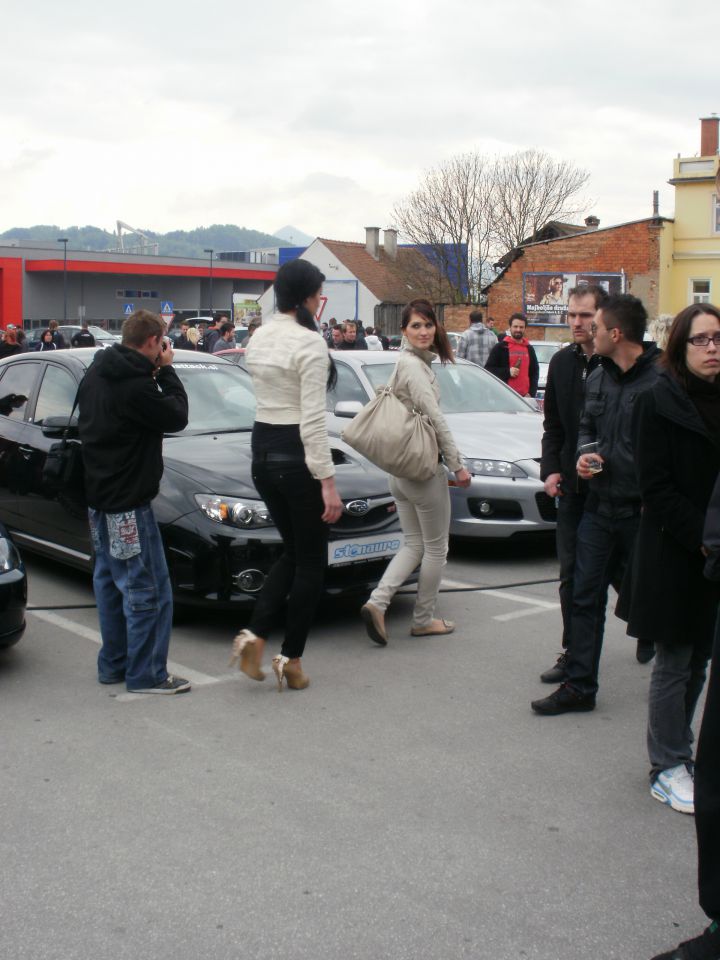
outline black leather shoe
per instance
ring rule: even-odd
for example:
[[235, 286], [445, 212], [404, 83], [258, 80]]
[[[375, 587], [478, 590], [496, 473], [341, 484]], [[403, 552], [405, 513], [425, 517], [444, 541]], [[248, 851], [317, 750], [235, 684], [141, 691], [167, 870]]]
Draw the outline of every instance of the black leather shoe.
[[649, 663], [655, 657], [655, 645], [653, 641], [650, 641], [638, 639], [636, 649], [636, 659], [641, 664]]
[[672, 950], [655, 956], [652, 960], [720, 960], [720, 928], [715, 921], [701, 935], [688, 941], [682, 943]]
[[594, 695], [583, 695], [578, 693], [565, 683], [547, 697], [532, 702], [531, 707], [537, 713], [545, 715], [557, 715], [569, 712], [586, 712], [594, 710], [596, 705], [596, 699]]
[[566, 668], [569, 657], [568, 652], [564, 650], [559, 656], [555, 664], [539, 676], [543, 683], [554, 684], [562, 683], [566, 678]]

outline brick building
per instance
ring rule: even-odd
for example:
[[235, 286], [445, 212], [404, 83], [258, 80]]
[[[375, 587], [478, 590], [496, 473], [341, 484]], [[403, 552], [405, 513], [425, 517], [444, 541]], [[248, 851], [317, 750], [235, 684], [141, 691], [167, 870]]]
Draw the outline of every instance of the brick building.
[[672, 256], [672, 221], [657, 215], [649, 218], [604, 228], [595, 227], [596, 219], [592, 218], [590, 227], [576, 234], [522, 245], [509, 252], [503, 260], [503, 268], [499, 276], [483, 291], [487, 296], [487, 313], [496, 320], [499, 329], [504, 329], [511, 314], [517, 311], [527, 312], [533, 339], [565, 340], [568, 336], [568, 329], [560, 313], [548, 323], [532, 324], [533, 309], [542, 310], [540, 304], [532, 302], [531, 286], [556, 275], [566, 278], [565, 286], [590, 281], [596, 276], [614, 292], [621, 289], [642, 298], [651, 317], [659, 314], [659, 292], [661, 276]]

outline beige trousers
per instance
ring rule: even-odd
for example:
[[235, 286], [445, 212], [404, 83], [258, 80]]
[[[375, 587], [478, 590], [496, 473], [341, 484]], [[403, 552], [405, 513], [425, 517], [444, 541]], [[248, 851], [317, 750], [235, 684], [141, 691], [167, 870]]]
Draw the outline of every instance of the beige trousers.
[[420, 563], [420, 573], [412, 627], [425, 628], [432, 621], [448, 549], [450, 514], [450, 502], [446, 469], [439, 464], [434, 477], [422, 482], [390, 477], [390, 490], [396, 501], [399, 518], [404, 537], [404, 546], [391, 560], [380, 582], [371, 595], [370, 602], [384, 612], [399, 588]]

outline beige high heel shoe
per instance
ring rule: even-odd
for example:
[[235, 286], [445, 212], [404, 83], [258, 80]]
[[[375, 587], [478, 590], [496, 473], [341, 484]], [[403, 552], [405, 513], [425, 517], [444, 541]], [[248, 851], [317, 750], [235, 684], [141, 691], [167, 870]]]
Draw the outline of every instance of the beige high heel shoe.
[[252, 679], [263, 682], [267, 676], [261, 668], [262, 656], [264, 648], [264, 640], [258, 637], [248, 630], [244, 629], [239, 632], [233, 641], [233, 647], [229, 663], [230, 667], [237, 661], [239, 670]]
[[282, 692], [283, 678], [287, 684], [288, 688], [298, 690], [308, 688], [310, 681], [309, 677], [304, 673], [299, 659], [293, 660], [281, 655], [277, 655], [272, 660], [272, 667], [277, 679], [278, 688], [278, 692]]

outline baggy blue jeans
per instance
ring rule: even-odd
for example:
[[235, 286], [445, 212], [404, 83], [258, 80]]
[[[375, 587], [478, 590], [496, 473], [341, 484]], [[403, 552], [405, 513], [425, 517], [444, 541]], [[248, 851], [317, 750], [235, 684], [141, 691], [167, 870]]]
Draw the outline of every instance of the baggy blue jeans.
[[95, 554], [93, 581], [102, 638], [102, 643], [98, 658], [98, 679], [105, 684], [125, 680], [128, 690], [151, 687], [162, 683], [168, 676], [166, 665], [172, 624], [173, 603], [169, 574], [159, 530], [150, 505], [112, 514], [89, 509], [89, 520]]

